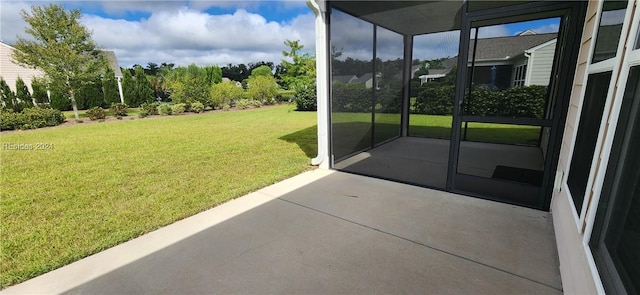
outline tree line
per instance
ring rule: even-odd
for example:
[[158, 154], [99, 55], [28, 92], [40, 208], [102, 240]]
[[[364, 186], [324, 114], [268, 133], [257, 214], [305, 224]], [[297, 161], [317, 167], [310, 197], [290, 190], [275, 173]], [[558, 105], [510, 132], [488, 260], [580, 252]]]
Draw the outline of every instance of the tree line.
[[[107, 59], [93, 40], [90, 31], [80, 23], [81, 12], [77, 9], [68, 11], [58, 4], [51, 4], [46, 6], [32, 6], [30, 11], [21, 10], [21, 15], [27, 24], [25, 32], [33, 38], [18, 37], [13, 54], [14, 59], [19, 65], [42, 70], [45, 74], [43, 78], [34, 80], [32, 86], [34, 94], [28, 93], [28, 88], [18, 85], [16, 94], [0, 78], [1, 106], [4, 111], [20, 112], [23, 108], [48, 106], [62, 110], [72, 109], [78, 121], [78, 109], [107, 106], [121, 102], [117, 79], [113, 70], [109, 66]], [[303, 47], [300, 42], [287, 40], [285, 44], [290, 50], [282, 52], [285, 59], [278, 65], [264, 61], [246, 64], [219, 66], [199, 66], [194, 64], [176, 67], [174, 63], [148, 63], [145, 68], [137, 64], [129, 68], [122, 68], [122, 92], [125, 104], [131, 107], [137, 107], [144, 103], [159, 101], [172, 101], [179, 102], [198, 101], [210, 98], [212, 86], [221, 83], [223, 77], [240, 82], [243, 90], [256, 92], [256, 85], [265, 85], [270, 93], [271, 85], [281, 89], [294, 91], [315, 87], [315, 57], [302, 51]], [[50, 99], [45, 99], [47, 91]]]

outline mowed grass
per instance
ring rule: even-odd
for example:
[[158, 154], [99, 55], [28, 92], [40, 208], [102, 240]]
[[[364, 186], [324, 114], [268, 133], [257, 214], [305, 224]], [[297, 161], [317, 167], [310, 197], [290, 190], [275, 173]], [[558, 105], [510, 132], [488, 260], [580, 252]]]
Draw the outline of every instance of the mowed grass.
[[[504, 124], [469, 122], [467, 128], [467, 136], [462, 140], [503, 144], [530, 145], [536, 145], [540, 135], [540, 127]], [[356, 141], [365, 138], [364, 145], [370, 144], [370, 140], [366, 139], [370, 132], [371, 113], [333, 113], [334, 132], [339, 132], [344, 138], [340, 141], [348, 141], [349, 151], [354, 146], [358, 145]], [[452, 116], [434, 115], [409, 114], [409, 136], [450, 139], [451, 135]], [[384, 130], [385, 135], [394, 134], [393, 130], [399, 128], [400, 116], [396, 114], [378, 114], [376, 119], [378, 130]], [[464, 122], [461, 127], [461, 135], [464, 136]]]
[[54, 148], [50, 150], [1, 150], [0, 199], [0, 287], [4, 288], [44, 273], [222, 203], [309, 169], [309, 158], [315, 149], [316, 114], [312, 112], [294, 112], [294, 106], [278, 106], [252, 110], [107, 122], [1, 134], [0, 145], [48, 143]]

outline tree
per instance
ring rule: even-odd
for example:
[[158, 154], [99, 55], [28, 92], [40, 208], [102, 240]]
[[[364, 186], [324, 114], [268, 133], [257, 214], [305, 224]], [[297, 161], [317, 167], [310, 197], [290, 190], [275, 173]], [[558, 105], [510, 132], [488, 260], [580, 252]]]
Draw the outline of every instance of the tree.
[[259, 76], [266, 76], [271, 77], [273, 76], [272, 71], [272, 69], [266, 65], [262, 65], [252, 70], [251, 73], [250, 77]]
[[11, 110], [18, 112], [22, 109], [18, 110], [19, 106], [16, 101], [14, 92], [10, 89], [9, 85], [6, 82], [1, 76], [0, 79], [0, 105], [4, 107], [4, 109]]
[[101, 77], [95, 77], [93, 81], [87, 82], [82, 84], [79, 88], [76, 94], [76, 100], [78, 108], [81, 109], [87, 110], [94, 107], [102, 107], [104, 104], [104, 95], [102, 90], [102, 86]]
[[246, 66], [246, 65], [242, 64], [236, 65], [228, 64], [228, 65], [222, 68], [222, 76], [234, 81], [240, 81], [240, 82], [248, 78], [250, 73], [250, 72]]
[[194, 64], [192, 64], [187, 67], [178, 67], [167, 77], [167, 82], [171, 89], [171, 94], [170, 96], [173, 102], [178, 103], [186, 103], [188, 104], [196, 101], [207, 105], [209, 104], [209, 96], [210, 85], [207, 81], [207, 76], [205, 71]]
[[135, 69], [135, 76], [136, 94], [136, 98], [135, 103], [130, 105], [132, 107], [137, 107], [143, 103], [148, 102], [152, 102], [154, 99], [154, 91], [153, 87], [151, 83], [148, 79], [142, 67], [138, 66]]
[[34, 40], [18, 37], [15, 46], [17, 50], [13, 51], [13, 58], [21, 65], [42, 70], [50, 82], [50, 86], [55, 88], [70, 99], [76, 120], [79, 120], [78, 110], [75, 96], [80, 87], [84, 84], [89, 84], [102, 74], [108, 64], [106, 58], [102, 55], [91, 36], [91, 32], [80, 23], [81, 11], [76, 9], [68, 12], [60, 5], [53, 4], [46, 6], [32, 6], [30, 14], [22, 9], [21, 15], [28, 25], [25, 32], [32, 36]]
[[207, 66], [202, 69], [204, 72], [206, 77], [205, 80], [206, 82], [209, 86], [222, 82], [222, 69], [217, 66]]
[[106, 105], [109, 106], [114, 103], [121, 103], [117, 82], [114, 71], [112, 69], [108, 68], [102, 80], [102, 86], [104, 98], [103, 99]]
[[271, 104], [275, 103], [275, 99], [277, 94], [277, 85], [275, 79], [271, 76], [260, 76], [258, 75], [249, 77], [248, 82], [247, 96], [254, 100], [260, 101], [264, 104]]
[[286, 88], [292, 90], [297, 90], [297, 89], [310, 87], [314, 85], [316, 76], [315, 61], [315, 57], [310, 55], [307, 53], [302, 54], [301, 52], [304, 47], [299, 40], [293, 41], [287, 40], [283, 43], [289, 47], [289, 51], [283, 51], [282, 53], [284, 57], [290, 58], [292, 62], [282, 60], [282, 64], [285, 70], [279, 74]]
[[36, 103], [39, 104], [47, 103], [49, 99], [48, 100], [47, 87], [46, 82], [40, 78], [34, 77], [32, 80], [31, 84], [33, 92], [32, 95], [33, 98]]
[[137, 95], [136, 84], [131, 73], [128, 69], [125, 69], [121, 72], [123, 72], [122, 84], [124, 100], [126, 105], [132, 106], [133, 102], [137, 100]]
[[21, 77], [16, 78], [16, 89], [15, 96], [17, 99], [19, 104], [22, 104], [22, 108], [29, 108], [33, 107], [33, 101], [30, 93], [27, 86]]

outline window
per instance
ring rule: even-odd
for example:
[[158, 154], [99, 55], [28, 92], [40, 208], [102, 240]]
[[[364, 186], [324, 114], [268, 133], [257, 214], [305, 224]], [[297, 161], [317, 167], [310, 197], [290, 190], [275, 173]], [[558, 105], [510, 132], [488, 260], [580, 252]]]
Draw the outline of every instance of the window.
[[513, 86], [525, 86], [525, 82], [527, 66], [528, 65], [524, 64], [522, 65], [516, 66], [514, 69], [514, 77]]
[[627, 4], [626, 0], [622, 1], [616, 0], [605, 0], [604, 2], [596, 39], [595, 50], [592, 59], [592, 63], [596, 63], [602, 61], [615, 57], [622, 30], [623, 23], [625, 16]]
[[640, 151], [639, 147], [640, 141], [640, 65], [631, 69], [623, 101], [602, 191], [590, 244], [599, 272], [607, 293], [612, 294], [620, 293], [637, 294], [640, 290], [640, 224]]
[[606, 72], [589, 75], [581, 114], [574, 149], [567, 180], [568, 187], [578, 214], [579, 215], [582, 209], [582, 205], [586, 191], [592, 161], [599, 132], [600, 124], [602, 117], [612, 72]]

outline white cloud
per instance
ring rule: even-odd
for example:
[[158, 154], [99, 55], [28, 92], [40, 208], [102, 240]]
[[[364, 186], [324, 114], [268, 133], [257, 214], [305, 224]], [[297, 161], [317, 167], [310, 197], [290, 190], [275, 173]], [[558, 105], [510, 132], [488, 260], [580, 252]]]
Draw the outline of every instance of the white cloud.
[[[136, 64], [145, 65], [149, 62], [159, 63], [164, 62], [186, 65], [192, 63], [203, 65], [237, 63], [248, 63], [260, 61], [271, 61], [277, 64], [283, 59], [281, 51], [288, 49], [284, 44], [285, 39], [300, 40], [306, 51], [313, 53], [315, 46], [315, 30], [314, 17], [311, 11], [282, 22], [269, 21], [259, 14], [249, 12], [244, 9], [238, 9], [232, 14], [211, 15], [199, 10], [214, 6], [234, 5], [239, 6], [238, 2], [204, 1], [193, 1], [188, 8], [185, 2], [167, 1], [162, 2], [128, 1], [106, 1], [101, 3], [105, 12], [125, 14], [132, 11], [150, 11], [150, 17], [137, 20], [127, 20], [122, 17], [105, 17], [87, 13], [83, 14], [81, 22], [92, 31], [94, 40], [103, 48], [115, 51], [121, 66], [127, 67]], [[20, 9], [28, 9], [31, 3], [4, 0], [0, 2], [1, 16], [0, 37], [10, 44], [15, 42], [15, 36], [19, 34], [24, 37], [24, 24], [19, 15]], [[296, 2], [274, 5], [275, 9], [286, 9], [286, 6], [300, 6]], [[248, 7], [258, 3], [249, 1], [242, 5]]]
[[23, 21], [20, 14], [20, 10], [29, 10], [31, 4], [20, 2], [0, 1], [0, 40], [4, 42], [10, 43], [14, 43], [17, 35], [23, 35], [26, 27], [26, 22]]

